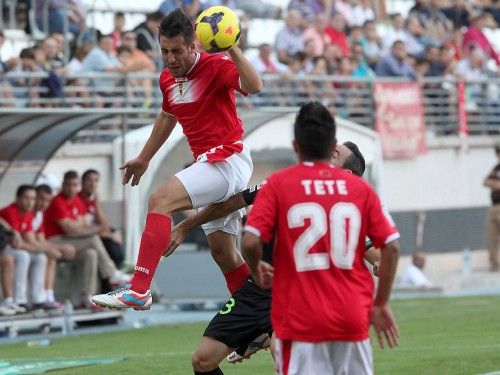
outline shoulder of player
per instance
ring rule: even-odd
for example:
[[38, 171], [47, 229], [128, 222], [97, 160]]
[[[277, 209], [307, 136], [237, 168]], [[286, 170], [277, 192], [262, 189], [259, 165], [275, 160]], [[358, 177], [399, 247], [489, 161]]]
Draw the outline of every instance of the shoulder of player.
[[160, 74], [159, 79], [159, 83], [161, 88], [163, 88], [166, 83], [170, 80], [174, 80], [174, 79], [168, 68], [165, 67]]

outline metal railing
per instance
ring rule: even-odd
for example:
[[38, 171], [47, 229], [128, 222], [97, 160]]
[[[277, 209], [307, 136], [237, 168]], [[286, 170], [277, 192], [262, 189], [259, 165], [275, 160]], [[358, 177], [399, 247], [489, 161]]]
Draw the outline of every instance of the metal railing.
[[[60, 77], [60, 81], [47, 82], [48, 73], [20, 73], [10, 72], [0, 82], [0, 107], [14, 106], [24, 108], [56, 107], [101, 108], [150, 108], [153, 112], [161, 106], [162, 97], [158, 87], [158, 74], [144, 73], [81, 73]], [[247, 97], [237, 96], [237, 104], [243, 108], [296, 107], [309, 100], [319, 100], [327, 106], [338, 116], [352, 120], [368, 127], [373, 127], [375, 118], [375, 105], [372, 91], [374, 82], [412, 82], [402, 80], [373, 78], [369, 79], [335, 76], [297, 76], [265, 75], [263, 92]], [[500, 134], [500, 78], [492, 78], [466, 82], [461, 104], [457, 89], [458, 81], [454, 79], [429, 78], [419, 82], [423, 95], [425, 122], [427, 129], [438, 134], [452, 134], [458, 131], [460, 105], [465, 107], [470, 134]], [[60, 84], [62, 95], [54, 97], [54, 88], [50, 86]]]

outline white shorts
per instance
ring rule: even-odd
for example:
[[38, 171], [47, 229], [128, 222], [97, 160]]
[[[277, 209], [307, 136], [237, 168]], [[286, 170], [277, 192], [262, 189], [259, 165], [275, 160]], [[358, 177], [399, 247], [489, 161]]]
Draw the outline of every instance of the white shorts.
[[[221, 202], [242, 191], [246, 188], [251, 176], [253, 169], [253, 165], [248, 148], [244, 146], [242, 152], [233, 154], [224, 161], [213, 163], [197, 161], [189, 167], [175, 174], [185, 188], [191, 200], [193, 207], [199, 210], [212, 203]], [[202, 225], [206, 235], [220, 230], [237, 236], [239, 221], [243, 214], [243, 210], [239, 210], [223, 218], [218, 219]]]
[[275, 356], [276, 374], [283, 375], [373, 375], [373, 362], [372, 351], [369, 339], [356, 342], [325, 342], [315, 343], [292, 341], [283, 341], [277, 338]]

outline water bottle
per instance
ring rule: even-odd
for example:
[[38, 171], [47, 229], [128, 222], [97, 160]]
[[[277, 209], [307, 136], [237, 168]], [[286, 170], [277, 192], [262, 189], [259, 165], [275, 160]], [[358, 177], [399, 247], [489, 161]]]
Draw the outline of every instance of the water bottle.
[[471, 254], [469, 248], [464, 248], [462, 254], [462, 274], [465, 275], [469, 275], [471, 272]]
[[73, 306], [70, 300], [66, 300], [62, 310], [63, 323], [62, 328], [62, 333], [66, 335], [66, 334], [73, 332], [73, 322], [72, 318], [73, 310]]

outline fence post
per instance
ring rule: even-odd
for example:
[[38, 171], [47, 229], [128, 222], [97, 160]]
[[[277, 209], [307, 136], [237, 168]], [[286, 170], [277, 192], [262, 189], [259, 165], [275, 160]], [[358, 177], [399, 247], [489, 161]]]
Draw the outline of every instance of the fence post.
[[469, 132], [467, 116], [466, 105], [466, 90], [465, 81], [461, 80], [457, 82], [457, 96], [458, 118], [458, 131], [460, 142], [460, 147], [461, 151], [466, 151], [468, 147], [467, 142], [467, 137]]

